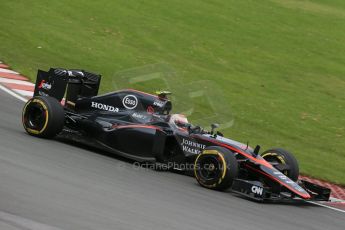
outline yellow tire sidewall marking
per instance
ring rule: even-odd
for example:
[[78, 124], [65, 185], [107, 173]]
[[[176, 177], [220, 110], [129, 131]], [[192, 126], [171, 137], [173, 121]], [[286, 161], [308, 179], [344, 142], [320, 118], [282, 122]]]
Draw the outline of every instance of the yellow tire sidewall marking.
[[[200, 181], [200, 179], [197, 174], [197, 168], [196, 166], [199, 158], [203, 155], [218, 155], [220, 157], [223, 164], [223, 170], [222, 175], [217, 184], [220, 184], [225, 177], [227, 170], [227, 165], [225, 159], [221, 153], [220, 153], [216, 150], [204, 150], [203, 153], [199, 154], [196, 159], [195, 161], [194, 168], [194, 174], [199, 183]], [[206, 185], [202, 183], [203, 186], [211, 188], [216, 186], [216, 184], [210, 185]]]
[[[43, 132], [46, 128], [48, 123], [49, 117], [49, 113], [47, 107], [44, 103], [44, 102], [38, 99], [33, 99], [29, 101], [25, 104], [23, 111], [22, 118], [23, 116], [22, 120], [24, 127], [29, 133], [35, 134], [39, 134]], [[26, 111], [28, 105], [32, 103], [37, 103], [41, 105], [45, 111], [46, 115], [46, 119], [43, 128], [40, 130], [36, 130], [26, 127], [24, 120], [24, 115]]]
[[264, 158], [267, 156], [270, 156], [275, 157], [281, 162], [279, 163], [286, 164], [286, 162], [284, 158], [278, 154], [276, 153], [266, 153], [261, 156]]
[[[281, 164], [285, 164], [285, 165], [287, 164], [284, 158], [280, 155], [276, 153], [272, 153], [268, 152], [270, 153], [266, 153], [262, 155], [263, 158], [267, 156], [270, 156], [275, 157], [279, 160]], [[287, 171], [286, 173], [284, 173], [282, 174], [287, 175]]]

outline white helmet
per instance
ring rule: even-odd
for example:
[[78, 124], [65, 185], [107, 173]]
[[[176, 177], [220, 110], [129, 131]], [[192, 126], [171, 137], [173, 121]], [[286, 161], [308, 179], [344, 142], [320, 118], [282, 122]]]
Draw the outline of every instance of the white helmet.
[[188, 120], [185, 115], [181, 114], [173, 114], [170, 116], [169, 123], [170, 123], [179, 127], [182, 127], [186, 125], [187, 123], [188, 125]]

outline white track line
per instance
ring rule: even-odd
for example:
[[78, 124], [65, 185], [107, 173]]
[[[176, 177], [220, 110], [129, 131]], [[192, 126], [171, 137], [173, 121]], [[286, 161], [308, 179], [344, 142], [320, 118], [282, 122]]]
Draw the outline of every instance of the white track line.
[[12, 91], [0, 84], [0, 89], [11, 95], [24, 102], [27, 102], [28, 99], [25, 98]]
[[27, 81], [22, 80], [18, 80], [6, 78], [1, 78], [0, 76], [0, 83], [11, 83], [25, 85], [33, 86], [36, 85], [32, 83]]
[[340, 199], [332, 197], [330, 197], [330, 201], [333, 202], [340, 202], [345, 203], [345, 200]]
[[20, 73], [14, 71], [2, 68], [0, 68], [0, 74], [1, 72], [5, 73], [18, 74]]
[[312, 201], [307, 201], [305, 202], [320, 206], [326, 208], [337, 211], [344, 213], [345, 213], [345, 210], [343, 210], [330, 206], [325, 205], [321, 203], [319, 203]]
[[36, 230], [61, 230], [59, 228], [34, 221], [30, 219], [27, 219], [23, 217], [4, 212], [0, 211], [0, 221], [8, 224], [11, 226], [15, 227], [15, 229], [19, 229]]
[[17, 89], [12, 89], [13, 91], [22, 96], [25, 96], [32, 97], [34, 92], [32, 91], [23, 90]]

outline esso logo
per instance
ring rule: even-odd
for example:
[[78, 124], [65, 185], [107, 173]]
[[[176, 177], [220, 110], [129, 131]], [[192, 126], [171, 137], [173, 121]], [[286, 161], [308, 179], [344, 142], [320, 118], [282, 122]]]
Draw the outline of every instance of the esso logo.
[[122, 102], [124, 107], [128, 109], [133, 109], [137, 107], [138, 101], [137, 97], [133, 95], [127, 95], [123, 98]]
[[255, 194], [262, 195], [263, 191], [263, 188], [258, 186], [255, 186], [255, 185], [251, 187], [251, 191]]

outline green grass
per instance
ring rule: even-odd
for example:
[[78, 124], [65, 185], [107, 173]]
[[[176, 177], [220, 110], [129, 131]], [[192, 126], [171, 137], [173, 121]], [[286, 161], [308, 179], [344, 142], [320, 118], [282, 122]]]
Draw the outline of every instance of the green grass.
[[[168, 84], [174, 91], [176, 100], [181, 103], [193, 102], [191, 119], [204, 124], [213, 118], [219, 122], [233, 121], [232, 127], [223, 130], [229, 137], [245, 142], [249, 139], [251, 146], [260, 143], [264, 149], [276, 145], [293, 151], [300, 162], [301, 171], [306, 174], [345, 185], [345, 5], [343, 0], [241, 0], [173, 0], [169, 1], [155, 0], [148, 1], [136, 0], [97, 1], [65, 0], [56, 1], [40, 0], [30, 1], [26, 0], [8, 1], [0, 0], [0, 59], [4, 60], [15, 69], [34, 79], [37, 68], [46, 69], [50, 67], [82, 68], [103, 74], [102, 92], [111, 90], [114, 80], [118, 86], [125, 86], [126, 79], [121, 79], [119, 71], [141, 66], [146, 67], [125, 72], [125, 76], [158, 74], [173, 72]], [[166, 82], [161, 78], [156, 81], [152, 78], [143, 83], [130, 84], [149, 91], [166, 87]], [[198, 90], [198, 86], [202, 86], [203, 91], [209, 93], [209, 97], [183, 98]], [[211, 105], [213, 109], [204, 120], [201, 112], [208, 112]], [[148, 64], [163, 63], [151, 69]], [[214, 117], [213, 111], [224, 111]], [[193, 86], [193, 81], [199, 81]]]

